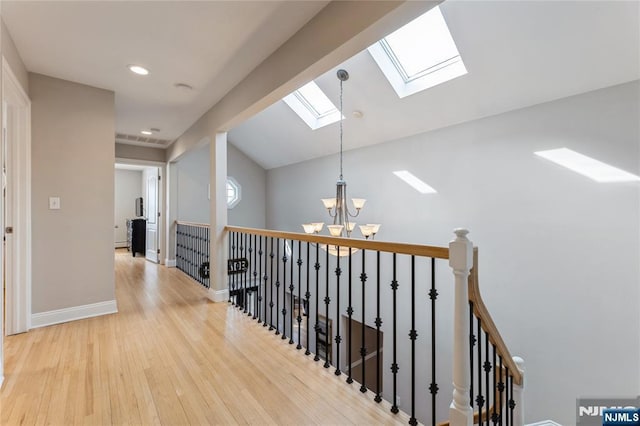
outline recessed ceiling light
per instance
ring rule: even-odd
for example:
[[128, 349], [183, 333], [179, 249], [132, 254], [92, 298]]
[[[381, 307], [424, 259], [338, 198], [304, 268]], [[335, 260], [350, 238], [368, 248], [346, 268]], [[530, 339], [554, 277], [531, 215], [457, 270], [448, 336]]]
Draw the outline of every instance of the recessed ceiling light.
[[559, 148], [550, 150], [534, 152], [535, 154], [566, 168], [601, 183], [640, 181], [640, 177], [600, 161], [566, 148]]
[[422, 194], [437, 193], [435, 189], [408, 171], [404, 170], [399, 171], [394, 171], [393, 173], [402, 180], [416, 190]]
[[128, 69], [134, 73], [138, 74], [139, 75], [147, 75], [149, 74], [149, 70], [141, 66], [137, 65], [128, 65]]
[[152, 135], [152, 131], [148, 130], [143, 130], [142, 129], [141, 134], [148, 135]]
[[191, 85], [184, 83], [176, 83], [175, 82], [174, 87], [182, 91], [187, 92], [188, 92], [194, 89], [193, 88]]

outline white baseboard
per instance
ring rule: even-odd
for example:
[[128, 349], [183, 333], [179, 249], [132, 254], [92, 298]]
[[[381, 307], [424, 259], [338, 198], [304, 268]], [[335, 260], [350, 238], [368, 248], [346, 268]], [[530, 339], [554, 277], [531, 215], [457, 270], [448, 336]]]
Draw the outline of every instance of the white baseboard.
[[176, 267], [176, 259], [165, 259], [165, 266], [170, 268], [175, 267]]
[[207, 295], [209, 299], [210, 300], [214, 302], [224, 302], [228, 301], [229, 297], [229, 290], [227, 289], [219, 290], [209, 289]]
[[2, 376], [4, 375], [0, 376], [0, 390], [2, 387], [2, 385], [4, 381], [4, 376]]
[[118, 313], [116, 299], [108, 301], [85, 305], [66, 308], [39, 313], [32, 314], [31, 319], [31, 328], [37, 328], [87, 318], [114, 313]]
[[544, 421], [538, 422], [526, 425], [529, 426], [563, 426], [551, 420], [546, 420]]
[[126, 241], [124, 242], [116, 242], [115, 244], [115, 248], [126, 248], [128, 245]]

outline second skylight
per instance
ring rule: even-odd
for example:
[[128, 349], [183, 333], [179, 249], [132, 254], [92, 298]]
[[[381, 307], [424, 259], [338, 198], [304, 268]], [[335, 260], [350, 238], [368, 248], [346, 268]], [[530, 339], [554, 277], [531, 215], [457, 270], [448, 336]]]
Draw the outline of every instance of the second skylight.
[[299, 89], [290, 94], [283, 99], [286, 104], [312, 129], [314, 130], [340, 120], [340, 114], [337, 108], [315, 82], [311, 81]]

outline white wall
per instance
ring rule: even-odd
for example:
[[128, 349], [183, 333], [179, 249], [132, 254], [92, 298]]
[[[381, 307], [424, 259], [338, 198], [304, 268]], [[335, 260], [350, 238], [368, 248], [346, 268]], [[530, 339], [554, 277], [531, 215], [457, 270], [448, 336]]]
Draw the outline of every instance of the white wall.
[[[115, 130], [115, 113], [113, 92], [37, 74], [30, 74], [29, 86], [32, 103], [32, 221], [33, 249], [32, 310], [36, 313], [114, 300], [114, 258], [113, 254], [114, 200], [114, 156], [113, 137]], [[61, 210], [48, 209], [48, 199], [53, 196], [61, 198]]]
[[125, 247], [127, 240], [126, 220], [131, 219], [136, 217], [135, 206], [135, 199], [142, 196], [141, 184], [142, 180], [142, 172], [138, 170], [127, 170], [115, 169], [115, 232], [115, 247]]
[[[564, 146], [638, 174], [640, 129], [640, 86], [637, 81], [448, 128], [345, 153], [345, 175], [351, 196], [369, 199], [359, 222], [383, 223], [379, 239], [445, 246], [451, 238], [453, 227], [469, 227], [471, 238], [480, 249], [480, 281], [486, 303], [513, 354], [524, 357], [527, 367], [526, 415], [528, 422], [551, 418], [563, 424], [575, 423], [575, 399], [581, 396], [634, 396], [640, 388], [640, 319], [637, 307], [640, 298], [639, 245], [638, 239], [640, 210], [638, 184], [600, 184], [536, 157], [532, 152]], [[300, 223], [328, 219], [319, 199], [334, 195], [337, 157], [333, 156], [267, 171], [267, 228], [300, 231]], [[407, 169], [437, 189], [438, 195], [420, 195], [393, 175], [392, 171]], [[350, 120], [345, 121], [346, 139]]]

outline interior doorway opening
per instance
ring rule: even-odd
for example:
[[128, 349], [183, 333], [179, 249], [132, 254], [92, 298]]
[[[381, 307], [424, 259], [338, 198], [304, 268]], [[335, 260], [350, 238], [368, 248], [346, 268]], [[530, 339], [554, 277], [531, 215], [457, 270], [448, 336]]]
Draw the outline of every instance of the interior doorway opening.
[[114, 248], [118, 250], [127, 251], [134, 257], [141, 256], [154, 263], [162, 263], [161, 249], [164, 239], [164, 216], [161, 212], [163, 190], [162, 179], [163, 167], [154, 163], [117, 160], [115, 165], [114, 182]]

